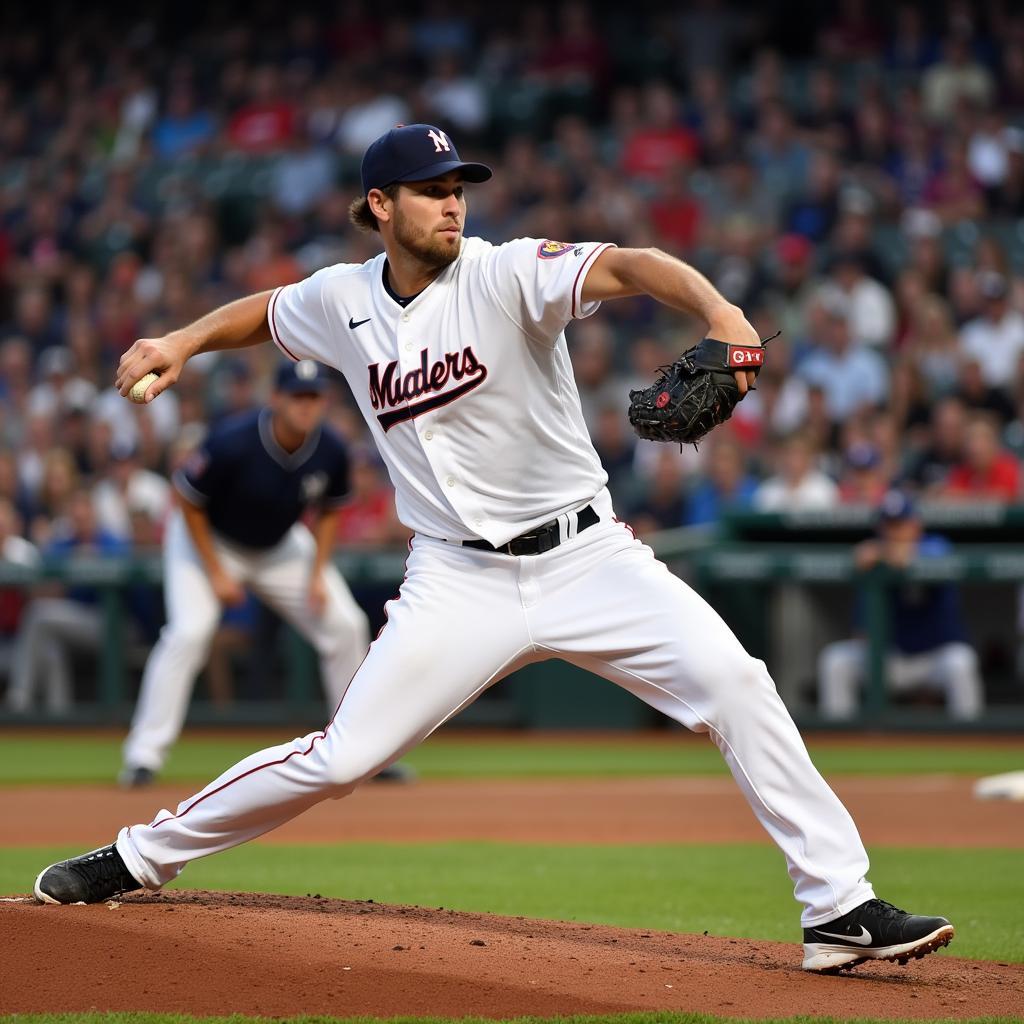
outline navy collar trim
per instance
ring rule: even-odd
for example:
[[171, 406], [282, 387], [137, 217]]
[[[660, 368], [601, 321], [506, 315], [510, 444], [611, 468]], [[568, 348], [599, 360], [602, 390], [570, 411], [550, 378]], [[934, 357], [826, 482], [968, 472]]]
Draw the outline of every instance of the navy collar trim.
[[382, 275], [382, 284], [387, 295], [396, 303], [404, 308], [414, 301], [417, 297], [423, 293], [424, 289], [411, 296], [401, 296], [394, 290], [390, 282], [389, 276], [389, 263], [386, 257], [383, 262]]

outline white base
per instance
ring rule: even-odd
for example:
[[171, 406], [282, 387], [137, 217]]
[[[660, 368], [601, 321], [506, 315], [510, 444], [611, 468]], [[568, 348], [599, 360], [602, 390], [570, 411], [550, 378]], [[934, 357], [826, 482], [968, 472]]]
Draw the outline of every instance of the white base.
[[973, 794], [976, 799], [1004, 799], [1018, 801], [1024, 801], [1024, 769], [982, 778], [975, 782]]

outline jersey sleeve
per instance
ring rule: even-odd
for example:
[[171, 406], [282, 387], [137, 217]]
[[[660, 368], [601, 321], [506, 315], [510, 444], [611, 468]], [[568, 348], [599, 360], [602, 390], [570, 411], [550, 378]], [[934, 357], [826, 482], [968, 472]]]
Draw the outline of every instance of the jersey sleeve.
[[298, 282], [277, 288], [270, 297], [267, 316], [271, 335], [276, 344], [290, 360], [313, 359], [333, 366], [332, 352], [334, 347], [324, 297], [324, 287], [336, 268], [327, 267]]
[[207, 437], [206, 441], [187, 457], [184, 464], [173, 474], [172, 481], [176, 489], [189, 503], [204, 508], [224, 485], [227, 478], [228, 457], [227, 448], [222, 438], [215, 434]]
[[325, 510], [337, 509], [348, 501], [350, 494], [350, 472], [348, 455], [343, 445], [339, 443], [336, 457], [321, 504]]
[[497, 247], [492, 263], [490, 281], [506, 313], [531, 337], [552, 344], [570, 321], [590, 316], [599, 308], [600, 302], [583, 303], [582, 294], [587, 274], [602, 252], [613, 247], [613, 243], [586, 242], [570, 243], [531, 238], [521, 238]]

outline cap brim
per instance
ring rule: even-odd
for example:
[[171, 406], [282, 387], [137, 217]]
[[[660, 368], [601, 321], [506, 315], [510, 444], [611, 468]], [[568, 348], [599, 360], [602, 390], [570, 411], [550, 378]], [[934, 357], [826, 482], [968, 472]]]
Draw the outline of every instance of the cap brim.
[[462, 172], [463, 180], [473, 183], [481, 183], [491, 178], [493, 173], [490, 167], [480, 163], [456, 161], [434, 163], [406, 174], [395, 180], [400, 181], [420, 181], [429, 180], [440, 177], [452, 171], [458, 170]]

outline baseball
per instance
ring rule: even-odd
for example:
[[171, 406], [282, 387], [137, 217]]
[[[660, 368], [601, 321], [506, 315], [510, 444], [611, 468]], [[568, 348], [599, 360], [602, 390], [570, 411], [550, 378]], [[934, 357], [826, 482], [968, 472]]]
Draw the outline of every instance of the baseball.
[[129, 397], [131, 401], [142, 404], [145, 400], [145, 395], [147, 390], [152, 383], [158, 379], [159, 375], [153, 371], [145, 375], [141, 378], [132, 386]]

